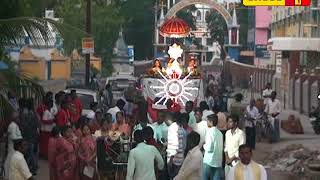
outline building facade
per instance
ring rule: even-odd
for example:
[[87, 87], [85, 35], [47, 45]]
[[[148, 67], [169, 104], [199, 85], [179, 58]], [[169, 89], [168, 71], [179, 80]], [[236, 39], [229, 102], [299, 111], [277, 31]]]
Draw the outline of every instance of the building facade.
[[267, 6], [258, 6], [255, 9], [255, 57], [254, 61], [255, 60], [254, 64], [258, 66], [265, 66], [269, 64], [271, 64], [269, 51], [267, 49], [268, 40], [270, 37], [270, 26], [272, 18], [272, 8]]
[[[315, 95], [319, 93], [318, 85], [319, 79], [317, 78], [313, 79], [307, 78], [309, 74], [313, 76], [320, 65], [320, 46], [319, 3], [317, 0], [313, 0], [310, 7], [273, 7], [272, 10], [271, 38], [268, 42], [268, 48], [271, 52], [271, 56], [272, 60], [276, 66], [276, 74], [274, 78], [274, 89], [278, 91], [279, 96], [285, 108], [290, 108], [298, 110], [305, 113], [309, 112], [313, 102], [311, 99], [316, 99]], [[315, 92], [313, 92], [313, 87], [316, 87]]]

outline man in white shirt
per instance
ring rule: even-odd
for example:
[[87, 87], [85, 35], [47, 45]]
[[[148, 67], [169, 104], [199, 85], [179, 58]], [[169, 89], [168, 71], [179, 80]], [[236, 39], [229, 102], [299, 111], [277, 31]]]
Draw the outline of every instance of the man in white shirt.
[[189, 117], [187, 113], [183, 113], [177, 112], [174, 116], [174, 120], [175, 122], [170, 125], [168, 129], [168, 136], [167, 151], [166, 149], [167, 155], [167, 161], [169, 177], [171, 178], [175, 177], [178, 173], [181, 166], [184, 160], [184, 153], [186, 146], [186, 142], [187, 132], [185, 128], [184, 130], [184, 125], [186, 125]]
[[202, 112], [202, 120], [207, 121], [207, 116], [213, 114], [214, 114], [213, 111], [210, 110], [208, 104], [204, 101], [200, 102], [200, 105], [199, 105]]
[[154, 169], [155, 161], [157, 165], [159, 170], [163, 169], [164, 165], [164, 162], [159, 151], [153, 146], [145, 144], [142, 132], [141, 130], [137, 130], [134, 135], [134, 138], [137, 144], [135, 148], [130, 151], [129, 156], [128, 163], [126, 180], [156, 180]]
[[12, 156], [10, 161], [9, 176], [9, 180], [33, 180], [32, 175], [29, 169], [25, 159], [24, 156], [25, 151], [26, 153], [27, 147], [27, 142], [22, 139], [19, 139], [14, 141], [14, 148], [15, 150]]
[[152, 124], [152, 125], [154, 132], [155, 136], [155, 140], [158, 142], [165, 143], [167, 140], [168, 127], [166, 123], [164, 122], [165, 120], [165, 116], [164, 112], [160, 111], [159, 111], [157, 115], [158, 116], [157, 120], [158, 121]]
[[225, 169], [225, 175], [227, 175], [231, 167], [235, 166], [236, 165], [238, 160], [239, 160], [239, 155], [238, 150], [240, 145], [245, 144], [245, 134], [242, 130], [238, 128], [239, 119], [238, 116], [231, 116], [233, 117], [228, 117], [228, 126], [232, 129], [229, 129], [226, 133], [225, 146], [224, 150], [225, 154], [225, 164], [226, 162]]
[[125, 101], [124, 101], [121, 99], [119, 99], [114, 107], [109, 109], [107, 112], [108, 114], [109, 112], [112, 116], [112, 121], [113, 123], [116, 122], [116, 113], [120, 111], [123, 111], [123, 109], [125, 105]]
[[270, 99], [272, 91], [273, 91], [271, 85], [271, 83], [267, 83], [266, 86], [267, 87], [263, 90], [262, 95], [264, 99], [264, 104], [266, 104], [269, 99]]
[[194, 130], [196, 132], [200, 135], [200, 139], [199, 146], [202, 147], [205, 141], [205, 137], [207, 129], [208, 129], [207, 122], [207, 121], [202, 120], [202, 112], [200, 108], [197, 108], [195, 111], [195, 115], [197, 124]]
[[280, 128], [279, 115], [281, 111], [281, 107], [280, 102], [278, 99], [276, 99], [277, 94], [274, 90], [271, 94], [271, 97], [267, 102], [266, 106], [265, 111], [268, 115], [268, 118], [270, 122], [273, 127], [273, 136], [271, 141], [274, 142], [276, 142], [280, 140]]
[[19, 114], [17, 112], [13, 112], [13, 113], [11, 116], [11, 122], [8, 127], [7, 134], [8, 132], [8, 151], [4, 166], [5, 168], [5, 175], [6, 179], [8, 179], [10, 164], [10, 160], [15, 150], [14, 149], [14, 141], [18, 139], [22, 139], [22, 137], [20, 129], [18, 125], [19, 118]]
[[267, 180], [267, 174], [265, 168], [261, 165], [251, 160], [252, 154], [252, 150], [249, 145], [244, 144], [239, 147], [239, 152], [240, 162], [235, 166], [231, 168], [227, 176], [226, 175], [226, 180]]
[[86, 116], [88, 120], [89, 118], [89, 121], [91, 121], [95, 119], [95, 114], [97, 110], [97, 105], [99, 105], [95, 102], [91, 102], [93, 103], [90, 103], [90, 110]]
[[222, 159], [223, 149], [223, 135], [217, 127], [218, 119], [217, 115], [213, 114], [206, 117], [208, 118], [207, 123], [208, 127], [209, 127], [206, 134], [205, 143], [203, 146], [204, 152], [205, 150], [203, 161], [203, 170], [202, 179], [205, 180], [220, 180], [221, 176]]
[[255, 121], [258, 117], [259, 116], [259, 112], [255, 105], [255, 101], [253, 98], [250, 102], [250, 105], [247, 106], [245, 116], [245, 129], [247, 144], [253, 149], [255, 149], [255, 138], [256, 134], [255, 125]]

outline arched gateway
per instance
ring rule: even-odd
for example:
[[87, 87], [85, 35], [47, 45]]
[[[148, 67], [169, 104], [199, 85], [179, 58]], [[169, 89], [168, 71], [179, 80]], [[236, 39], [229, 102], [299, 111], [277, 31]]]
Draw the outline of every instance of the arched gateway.
[[169, 9], [169, 10], [165, 16], [165, 19], [169, 19], [173, 17], [177, 12], [186, 7], [195, 4], [201, 4], [206, 5], [216, 10], [222, 15], [225, 20], [228, 27], [229, 28], [230, 28], [234, 25], [233, 23], [233, 19], [232, 17], [226, 8], [220, 4], [214, 1], [210, 0], [181, 0], [181, 1], [177, 3]]
[[[236, 60], [239, 58], [240, 54], [239, 46], [240, 48], [239, 39], [239, 30], [240, 26], [237, 21], [236, 11], [234, 8], [232, 14], [222, 3], [218, 3], [217, 0], [181, 0], [175, 4], [176, 0], [173, 0], [173, 6], [170, 7], [170, 5], [167, 7], [169, 8], [165, 16], [162, 6], [159, 20], [155, 29], [155, 36], [154, 53], [157, 57], [162, 55], [164, 51], [167, 44], [167, 39], [159, 34], [160, 28], [164, 23], [175, 16], [177, 12], [188, 6], [193, 5], [199, 4], [208, 6], [216, 11], [221, 14], [225, 21], [228, 29], [227, 40], [224, 44], [226, 48], [229, 57]], [[172, 1], [168, 0], [168, 3]], [[219, 26], [219, 24], [216, 25]]]
[[240, 25], [238, 24], [237, 19], [236, 11], [234, 8], [231, 16], [230, 12], [223, 6], [225, 5], [222, 4], [217, 2], [217, 0], [180, 0], [179, 2], [175, 4], [169, 9], [164, 17], [162, 22], [160, 22], [159, 27], [161, 27], [162, 23], [174, 17], [176, 13], [184, 8], [189, 6], [191, 5], [200, 4], [208, 6], [213, 9], [214, 9], [220, 13], [224, 19], [227, 25], [228, 31], [228, 41], [224, 44], [226, 48], [227, 46], [228, 55], [232, 58], [237, 60], [240, 54], [239, 47], [240, 47], [239, 40], [239, 29]]

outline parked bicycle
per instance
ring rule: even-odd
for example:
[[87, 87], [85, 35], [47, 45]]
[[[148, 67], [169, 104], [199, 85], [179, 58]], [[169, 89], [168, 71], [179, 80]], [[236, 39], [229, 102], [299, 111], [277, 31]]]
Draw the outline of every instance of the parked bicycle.
[[261, 142], [263, 138], [264, 139], [268, 140], [270, 142], [272, 141], [273, 131], [273, 127], [270, 121], [271, 116], [264, 112], [260, 114], [261, 115], [257, 118], [256, 125], [256, 136], [257, 142]]

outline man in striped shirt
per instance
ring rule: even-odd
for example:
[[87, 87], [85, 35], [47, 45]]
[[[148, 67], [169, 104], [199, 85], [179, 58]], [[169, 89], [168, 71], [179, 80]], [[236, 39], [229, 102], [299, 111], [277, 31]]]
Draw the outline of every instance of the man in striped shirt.
[[167, 155], [167, 159], [169, 175], [171, 179], [177, 175], [182, 164], [184, 159], [184, 153], [186, 146], [186, 142], [187, 132], [184, 128], [183, 124], [186, 124], [188, 120], [189, 119], [188, 114], [184, 113], [183, 114], [179, 113], [176, 113], [175, 116], [176, 122], [173, 123], [169, 126], [168, 131], [168, 138]]

